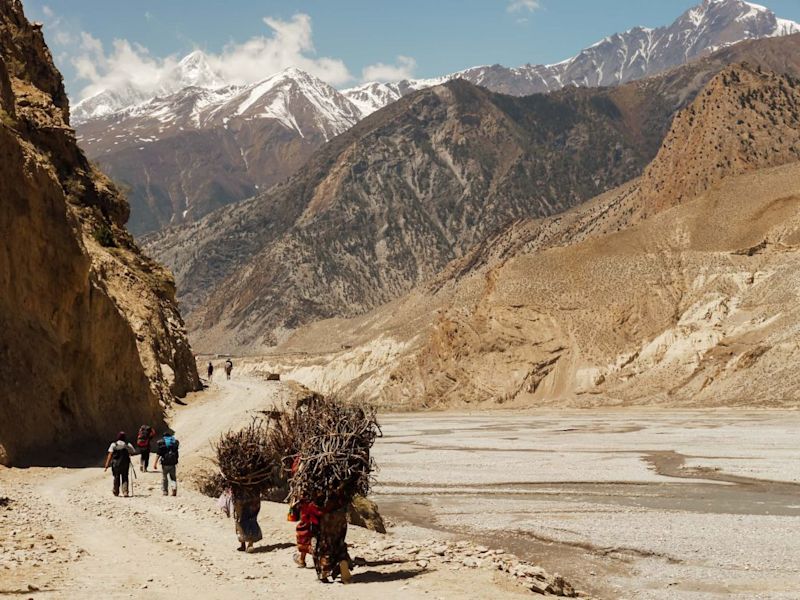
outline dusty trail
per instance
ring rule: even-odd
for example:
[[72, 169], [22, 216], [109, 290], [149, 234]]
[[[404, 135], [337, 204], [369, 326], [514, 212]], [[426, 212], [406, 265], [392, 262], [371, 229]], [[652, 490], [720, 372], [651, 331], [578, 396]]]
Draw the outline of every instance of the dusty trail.
[[284, 505], [264, 503], [260, 520], [264, 534], [258, 553], [250, 554], [237, 553], [233, 523], [217, 512], [214, 501], [191, 490], [184, 476], [209, 455], [209, 441], [227, 429], [249, 419], [252, 414], [285, 399], [286, 390], [280, 385], [245, 379], [216, 382], [209, 391], [189, 398], [186, 406], [177, 406], [170, 421], [181, 441], [182, 459], [179, 468], [179, 494], [177, 498], [161, 496], [161, 473], [138, 473], [132, 498], [114, 498], [111, 494], [111, 476], [100, 468], [70, 469], [58, 468], [0, 469], [0, 496], [12, 497], [11, 507], [0, 511], [0, 596], [71, 599], [101, 595], [105, 598], [248, 598], [277, 594], [289, 600], [304, 599], [322, 591], [329, 598], [431, 598], [530, 597], [531, 593], [489, 569], [461, 570], [422, 568], [405, 559], [382, 560], [382, 536], [352, 527], [348, 538], [354, 548], [352, 554], [366, 557], [368, 565], [355, 571], [355, 583], [351, 586], [319, 584], [312, 569], [300, 570], [293, 565], [293, 524], [286, 522]]

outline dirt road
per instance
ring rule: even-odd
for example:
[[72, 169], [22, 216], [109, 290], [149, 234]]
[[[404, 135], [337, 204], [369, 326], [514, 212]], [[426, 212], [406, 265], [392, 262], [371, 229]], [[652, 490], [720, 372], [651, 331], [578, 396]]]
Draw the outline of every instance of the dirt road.
[[[177, 498], [161, 496], [161, 473], [138, 473], [132, 498], [114, 498], [111, 493], [111, 476], [100, 468], [38, 468], [0, 470], [0, 496], [12, 499], [7, 507], [0, 506], [0, 595], [21, 598], [171, 598], [213, 599], [269, 597], [302, 600], [321, 593], [330, 598], [486, 598], [490, 597], [529, 598], [532, 593], [519, 587], [510, 577], [486, 569], [438, 568], [420, 566], [404, 552], [402, 541], [351, 527], [352, 554], [366, 558], [367, 566], [356, 569], [352, 586], [318, 584], [313, 569], [300, 570], [292, 564], [294, 525], [286, 522], [286, 506], [264, 502], [260, 520], [265, 537], [255, 554], [238, 553], [233, 523], [218, 512], [214, 501], [195, 492], [182, 480]], [[170, 420], [183, 448], [178, 480], [210, 454], [209, 442], [225, 430], [249, 419], [253, 411], [266, 409], [285, 398], [285, 389], [278, 384], [236, 378], [215, 383], [209, 391], [190, 397], [185, 406], [176, 406]], [[102, 459], [105, 448], [98, 448], [98, 460]]]

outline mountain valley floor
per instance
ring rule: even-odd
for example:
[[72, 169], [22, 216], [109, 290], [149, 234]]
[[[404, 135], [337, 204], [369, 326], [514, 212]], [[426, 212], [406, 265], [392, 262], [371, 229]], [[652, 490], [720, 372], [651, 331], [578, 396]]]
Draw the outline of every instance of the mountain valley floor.
[[759, 598], [774, 600], [800, 598], [800, 470], [796, 439], [800, 418], [799, 412], [755, 410], [547, 410], [518, 413], [433, 413], [384, 416], [384, 438], [377, 446], [376, 458], [381, 466], [375, 499], [385, 516], [479, 540], [487, 546], [504, 548], [604, 598], [668, 599]]
[[[188, 475], [207, 466], [212, 443], [220, 433], [247, 423], [253, 414], [287, 400], [290, 392], [286, 384], [235, 375], [232, 381], [219, 381], [174, 408], [170, 423], [181, 442], [178, 498], [160, 496], [161, 473], [138, 473], [132, 499], [111, 497], [111, 476], [98, 468], [37, 467], [0, 470], [0, 496], [12, 499], [0, 510], [0, 593], [29, 598], [76, 598], [99, 594], [109, 598], [251, 597], [272, 592], [290, 600], [320, 593], [331, 598], [538, 598], [492, 564], [492, 553], [504, 551], [563, 576], [576, 587], [603, 599], [797, 598], [800, 587], [800, 465], [795, 451], [800, 412], [727, 410], [699, 411], [629, 409], [609, 411], [546, 410], [513, 412], [384, 414], [381, 419], [385, 436], [374, 447], [379, 469], [374, 497], [391, 528], [385, 537], [352, 526], [348, 536], [353, 556], [365, 557], [366, 564], [354, 571], [354, 584], [319, 586], [312, 571], [293, 567], [294, 524], [286, 522], [286, 505], [264, 502], [260, 521], [265, 535], [256, 554], [235, 553], [234, 525], [220, 514], [213, 500], [197, 493]], [[447, 545], [461, 549], [461, 557], [442, 549]], [[97, 448], [98, 463], [106, 448]]]

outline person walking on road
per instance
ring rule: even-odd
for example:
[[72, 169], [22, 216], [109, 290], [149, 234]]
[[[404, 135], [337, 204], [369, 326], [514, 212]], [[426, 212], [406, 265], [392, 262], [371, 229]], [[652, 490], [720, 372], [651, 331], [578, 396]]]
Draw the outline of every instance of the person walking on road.
[[207, 367], [207, 378], [209, 382], [212, 381], [213, 375], [214, 367], [211, 361], [209, 361]]
[[109, 446], [105, 462], [104, 473], [111, 465], [113, 477], [113, 496], [119, 496], [121, 490], [124, 497], [129, 497], [129, 472], [131, 461], [130, 456], [136, 453], [132, 445], [127, 442], [127, 437], [124, 431], [120, 431], [117, 437], [117, 440]]
[[261, 505], [260, 491], [250, 489], [246, 487], [237, 486], [232, 491], [233, 509], [237, 534], [240, 545], [237, 550], [249, 553], [253, 552], [253, 544], [262, 539], [262, 532], [257, 520]]
[[140, 471], [147, 472], [149, 464], [150, 450], [151, 442], [156, 433], [154, 429], [148, 425], [144, 424], [139, 429], [136, 442], [137, 449], [140, 456]]
[[225, 362], [225, 371], [227, 380], [230, 380], [231, 373], [233, 368], [233, 364], [231, 359], [229, 357]]
[[177, 495], [177, 485], [176, 468], [179, 461], [179, 442], [174, 436], [174, 432], [168, 429], [164, 431], [162, 438], [158, 441], [157, 448], [157, 456], [153, 467], [157, 471], [159, 462], [161, 462], [162, 468], [162, 494], [166, 496], [171, 492], [172, 497]]

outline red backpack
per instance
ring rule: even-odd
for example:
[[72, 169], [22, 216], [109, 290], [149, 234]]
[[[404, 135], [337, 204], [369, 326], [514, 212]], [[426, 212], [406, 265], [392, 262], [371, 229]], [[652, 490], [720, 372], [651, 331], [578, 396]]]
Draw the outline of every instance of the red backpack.
[[150, 446], [151, 431], [153, 430], [147, 425], [142, 425], [138, 431], [137, 440], [137, 446], [142, 448]]

